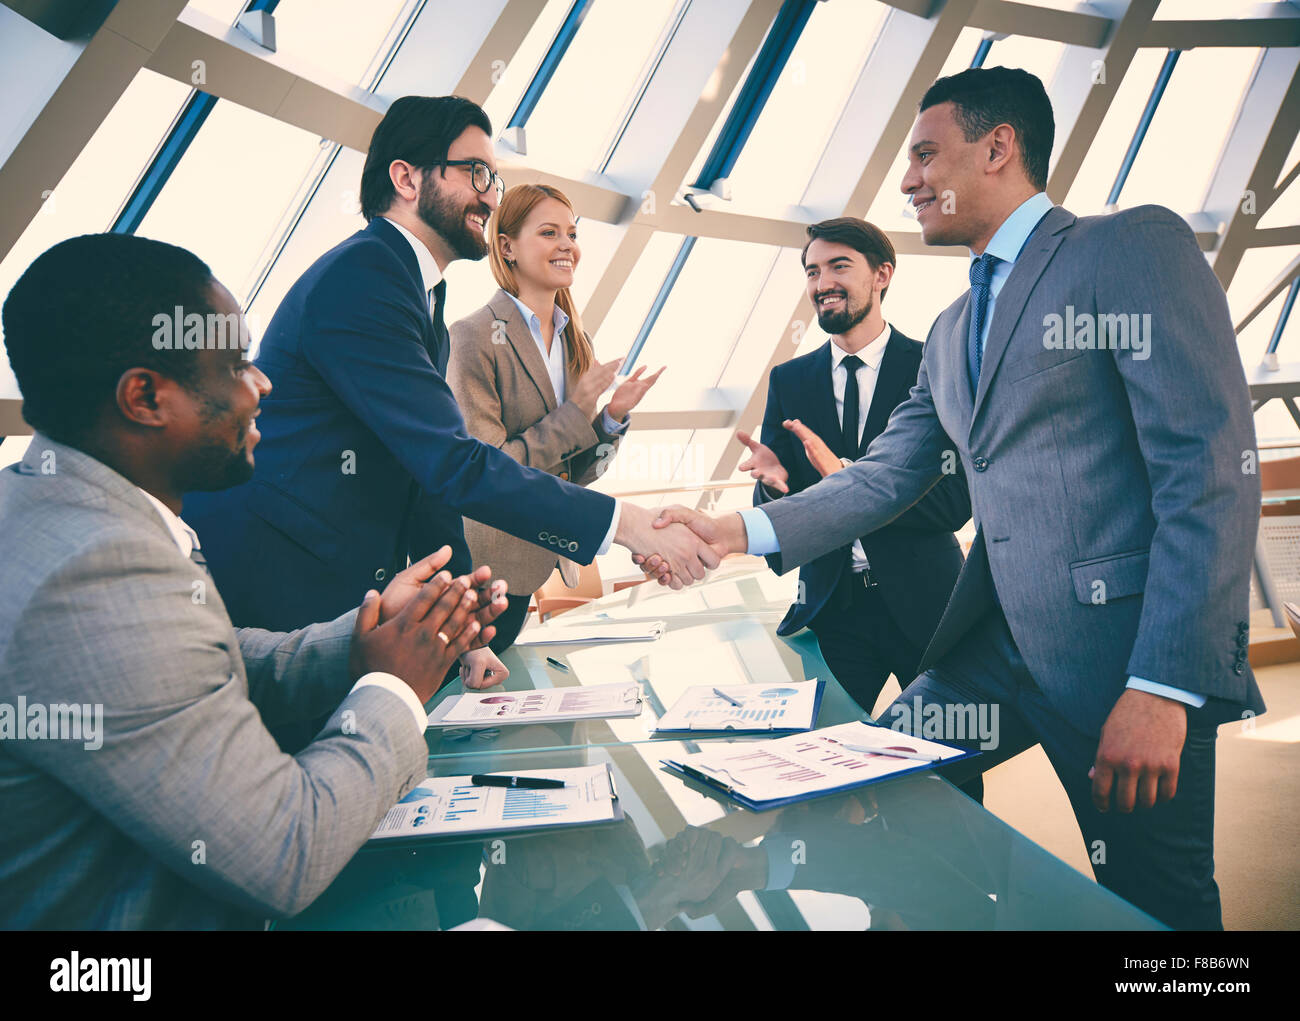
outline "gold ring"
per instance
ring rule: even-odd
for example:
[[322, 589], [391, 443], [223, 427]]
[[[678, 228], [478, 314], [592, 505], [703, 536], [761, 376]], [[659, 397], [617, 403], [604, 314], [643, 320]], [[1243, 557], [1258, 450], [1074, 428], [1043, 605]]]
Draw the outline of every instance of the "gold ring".
[[438, 632], [438, 636], [442, 641], [445, 645], [449, 645], [449, 641], [448, 637], [442, 631]]

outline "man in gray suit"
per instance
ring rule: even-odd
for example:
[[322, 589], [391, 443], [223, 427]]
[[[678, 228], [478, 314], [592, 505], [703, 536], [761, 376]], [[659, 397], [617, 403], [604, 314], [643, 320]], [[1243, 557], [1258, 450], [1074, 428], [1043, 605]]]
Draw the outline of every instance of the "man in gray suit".
[[[368, 592], [360, 609], [288, 634], [234, 628], [204, 566], [197, 538], [179, 517], [184, 492], [234, 484], [251, 474], [258, 401], [271, 387], [242, 350], [246, 337], [238, 306], [201, 261], [183, 249], [127, 235], [94, 235], [67, 240], [40, 256], [12, 289], [2, 311], [6, 346], [35, 435], [23, 460], [0, 473], [0, 818], [0, 928], [159, 928], [260, 927], [265, 916], [292, 915], [313, 901], [362, 845], [387, 810], [427, 775], [423, 704], [461, 651], [489, 640], [504, 598], [478, 605], [486, 568], [454, 580], [437, 570], [451, 555], [447, 547], [396, 577], [382, 593]], [[267, 726], [333, 713], [315, 741], [293, 758], [280, 752]]]
[[1098, 881], [1174, 928], [1221, 928], [1220, 898], [1213, 876], [1214, 750], [1217, 725], [1264, 711], [1247, 659], [1249, 575], [1260, 502], [1251, 407], [1224, 295], [1184, 221], [1162, 207], [1144, 206], [1109, 216], [1076, 218], [1043, 193], [1054, 131], [1051, 107], [1039, 79], [1018, 69], [968, 70], [935, 83], [922, 100], [902, 189], [913, 201], [925, 243], [969, 247], [971, 289], [940, 314], [929, 334], [916, 388], [859, 461], [799, 494], [715, 520], [678, 507], [661, 518], [688, 522], [721, 552], [776, 553], [785, 572], [888, 523], [917, 501], [961, 459], [970, 489], [977, 536], [920, 668], [922, 672], [880, 720], [886, 725], [968, 745], [977, 711], [997, 723], [996, 745], [966, 768], [984, 769], [1041, 742], [1073, 805]]

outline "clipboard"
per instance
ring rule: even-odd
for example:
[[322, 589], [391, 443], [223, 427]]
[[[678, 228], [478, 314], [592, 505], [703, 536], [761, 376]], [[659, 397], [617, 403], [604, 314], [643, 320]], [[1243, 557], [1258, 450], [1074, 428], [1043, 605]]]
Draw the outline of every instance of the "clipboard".
[[[362, 849], [375, 850], [415, 846], [435, 839], [450, 842], [501, 834], [521, 836], [621, 822], [625, 814], [609, 763], [599, 765], [527, 770], [526, 775], [566, 779], [578, 788], [599, 774], [608, 785], [609, 801], [584, 800], [581, 818], [565, 818], [564, 813], [554, 810], [557, 795], [554, 790], [470, 785], [470, 776], [428, 777], [386, 814]], [[469, 793], [491, 806], [491, 810], [464, 806], [460, 801]], [[477, 824], [473, 814], [482, 813], [482, 825]], [[423, 814], [426, 824], [413, 823]], [[493, 773], [509, 775], [509, 770]]]
[[656, 726], [653, 733], [658, 736], [693, 734], [720, 734], [733, 735], [756, 734], [794, 734], [807, 732], [815, 728], [827, 682], [818, 680], [816, 684], [810, 722], [808, 726], [792, 727], [780, 727], [770, 723], [762, 726], [761, 722], [740, 720], [737, 724], [722, 727], [693, 725], [683, 728], [663, 728]]
[[[983, 753], [936, 742], [911, 738], [900, 734], [898, 739], [914, 746], [918, 740], [925, 746], [942, 748], [952, 752], [940, 761], [920, 761], [904, 758], [891, 760], [888, 770], [845, 782], [834, 782], [822, 785], [812, 782], [807, 789], [796, 794], [764, 798], [756, 797], [741, 789], [745, 785], [724, 768], [711, 773], [688, 761], [662, 759], [661, 763], [667, 770], [725, 795], [734, 802], [751, 811], [760, 812], [851, 790], [965, 760]], [[801, 737], [828, 736], [855, 727], [872, 726], [863, 724], [843, 724], [769, 742], [754, 742], [754, 747], [777, 758], [781, 757], [780, 747], [783, 742], [796, 741]], [[878, 753], [877, 760], [890, 758]], [[884, 730], [873, 726], [873, 730]]]

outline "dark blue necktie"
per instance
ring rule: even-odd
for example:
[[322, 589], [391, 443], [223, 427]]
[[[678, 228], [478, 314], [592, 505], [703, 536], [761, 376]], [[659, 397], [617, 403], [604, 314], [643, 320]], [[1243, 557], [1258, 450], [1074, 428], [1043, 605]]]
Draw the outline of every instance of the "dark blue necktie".
[[968, 367], [970, 375], [972, 392], [977, 391], [982, 362], [982, 348], [981, 339], [990, 297], [990, 285], [994, 264], [1001, 260], [986, 253], [973, 261], [969, 269], [971, 310], [968, 337]]

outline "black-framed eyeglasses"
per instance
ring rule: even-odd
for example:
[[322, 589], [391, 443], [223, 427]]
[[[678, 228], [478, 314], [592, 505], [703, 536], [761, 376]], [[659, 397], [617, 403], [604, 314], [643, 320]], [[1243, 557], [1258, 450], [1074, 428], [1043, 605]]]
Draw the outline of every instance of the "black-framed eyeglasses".
[[475, 190], [481, 194], [486, 194], [494, 185], [499, 202], [503, 196], [505, 188], [503, 179], [497, 174], [492, 171], [488, 164], [478, 159], [444, 160], [442, 166], [467, 166], [471, 168], [471, 182]]

